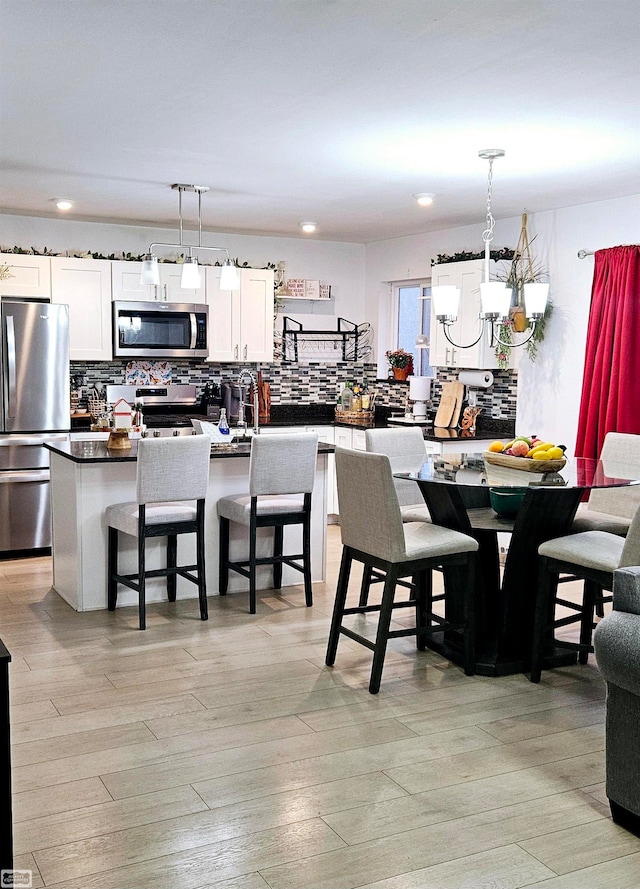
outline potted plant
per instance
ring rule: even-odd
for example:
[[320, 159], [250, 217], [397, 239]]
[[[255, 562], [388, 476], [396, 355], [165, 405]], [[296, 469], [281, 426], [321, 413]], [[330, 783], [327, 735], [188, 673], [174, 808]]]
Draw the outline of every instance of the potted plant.
[[390, 350], [386, 352], [386, 356], [393, 373], [394, 379], [405, 380], [413, 371], [413, 355], [401, 348], [396, 350]]

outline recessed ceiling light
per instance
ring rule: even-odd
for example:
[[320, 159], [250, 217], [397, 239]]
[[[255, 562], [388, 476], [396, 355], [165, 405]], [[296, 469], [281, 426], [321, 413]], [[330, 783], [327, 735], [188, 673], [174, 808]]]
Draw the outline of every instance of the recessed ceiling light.
[[317, 224], [314, 222], [301, 222], [299, 225], [303, 232], [307, 233], [311, 233], [315, 232], [317, 228]]
[[73, 206], [73, 202], [67, 199], [52, 199], [56, 206], [58, 210], [65, 211], [71, 209]]
[[419, 205], [424, 207], [432, 205], [435, 195], [431, 193], [418, 193], [413, 195]]

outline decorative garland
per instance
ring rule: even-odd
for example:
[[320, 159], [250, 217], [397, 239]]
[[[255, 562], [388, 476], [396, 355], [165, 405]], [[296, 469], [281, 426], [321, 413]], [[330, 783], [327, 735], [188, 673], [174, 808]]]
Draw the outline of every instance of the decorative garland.
[[[484, 251], [476, 252], [462, 251], [451, 255], [445, 254], [439, 254], [435, 260], [431, 259], [431, 265], [441, 264], [445, 264], [454, 262], [484, 259]], [[490, 258], [495, 261], [508, 260], [513, 260], [515, 253], [514, 249], [505, 247], [498, 250], [490, 250]]]
[[[0, 253], [7, 254], [30, 255], [56, 257], [61, 256], [69, 258], [90, 259], [117, 261], [143, 261], [146, 253], [137, 255], [129, 252], [113, 253], [106, 255], [96, 251], [82, 251], [58, 253], [52, 251], [45, 247], [41, 250], [32, 247], [27, 249], [16, 246], [12, 248], [0, 247]], [[276, 264], [268, 263], [262, 267], [251, 266], [247, 261], [241, 263], [238, 258], [231, 260], [237, 268], [253, 268], [276, 269]], [[169, 257], [158, 257], [159, 262], [177, 263], [184, 262], [186, 254], [177, 254], [177, 258], [173, 259]], [[199, 263], [203, 265], [223, 266], [223, 262], [216, 261], [212, 263]]]

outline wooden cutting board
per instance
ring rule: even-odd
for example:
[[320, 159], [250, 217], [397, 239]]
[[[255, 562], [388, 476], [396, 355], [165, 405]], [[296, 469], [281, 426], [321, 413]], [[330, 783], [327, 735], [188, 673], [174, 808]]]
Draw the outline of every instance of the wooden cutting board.
[[465, 390], [464, 384], [458, 382], [446, 383], [445, 386], [451, 386], [450, 393], [455, 395], [456, 403], [449, 425], [454, 428], [458, 426], [463, 405]]
[[443, 392], [434, 421], [434, 426], [439, 427], [450, 427], [452, 417], [456, 406], [456, 397], [453, 395], [448, 395]]

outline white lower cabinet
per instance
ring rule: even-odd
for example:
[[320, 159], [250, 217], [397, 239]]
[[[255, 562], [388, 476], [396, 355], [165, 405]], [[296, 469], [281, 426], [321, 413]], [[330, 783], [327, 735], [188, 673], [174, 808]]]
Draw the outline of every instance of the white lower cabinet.
[[51, 257], [51, 302], [69, 305], [69, 324], [70, 360], [112, 360], [111, 283], [111, 262], [107, 260], [93, 260], [73, 258]]

